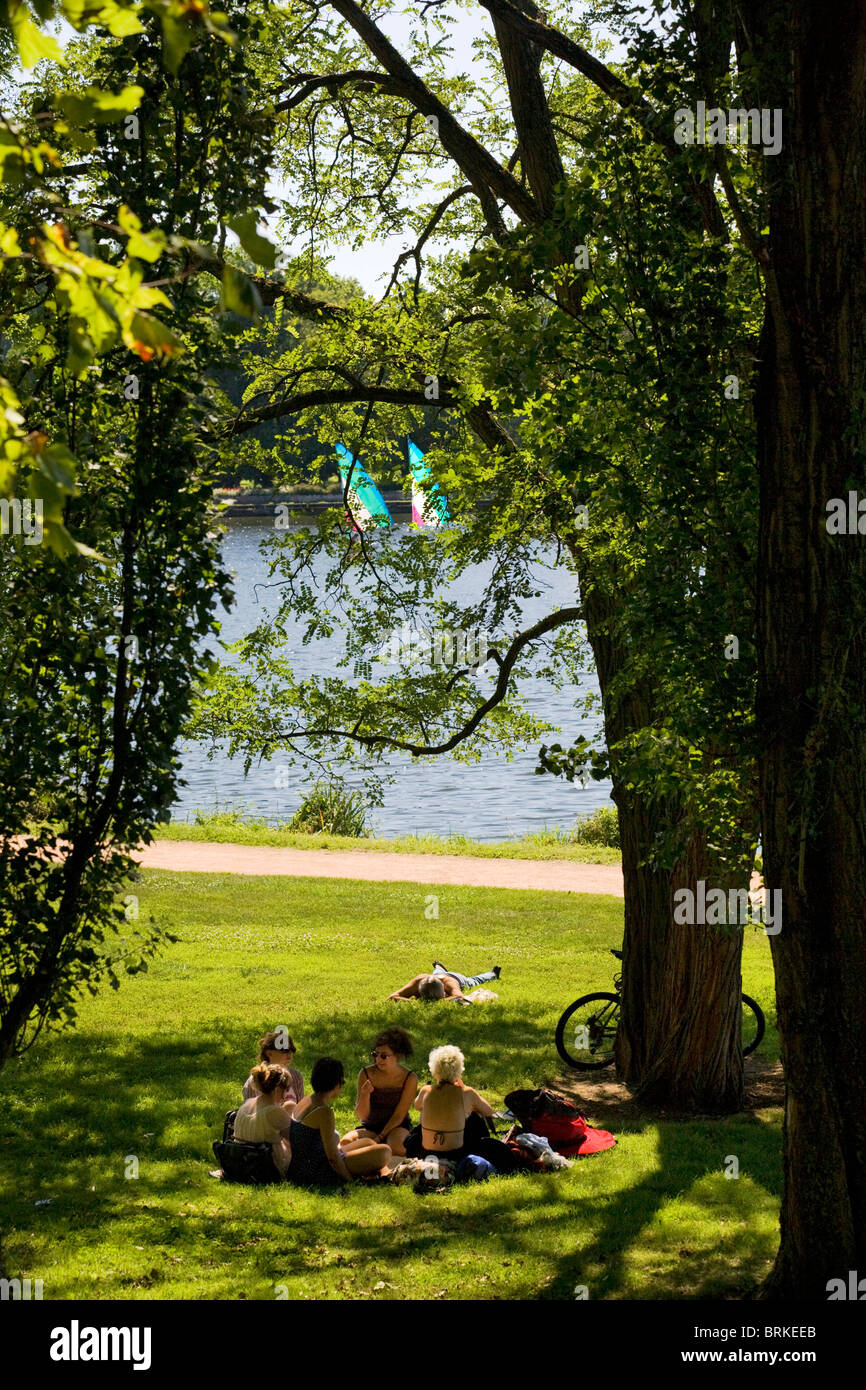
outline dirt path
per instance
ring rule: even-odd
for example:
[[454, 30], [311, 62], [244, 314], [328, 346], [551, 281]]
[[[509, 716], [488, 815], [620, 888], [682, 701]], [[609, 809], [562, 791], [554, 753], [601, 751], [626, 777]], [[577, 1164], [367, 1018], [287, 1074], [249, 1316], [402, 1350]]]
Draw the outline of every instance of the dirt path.
[[434, 884], [446, 884], [610, 895], [623, 898], [622, 872], [619, 865], [594, 865], [562, 860], [535, 860], [480, 858], [458, 856], [351, 851], [303, 850], [205, 842], [164, 840], [153, 843], [135, 855], [143, 867], [179, 871], [330, 878]]

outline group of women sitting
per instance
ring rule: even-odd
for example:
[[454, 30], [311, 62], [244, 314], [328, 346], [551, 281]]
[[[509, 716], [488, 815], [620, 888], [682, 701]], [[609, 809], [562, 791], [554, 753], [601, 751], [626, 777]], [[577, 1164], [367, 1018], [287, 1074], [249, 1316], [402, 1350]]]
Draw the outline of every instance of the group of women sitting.
[[[327, 1185], [375, 1174], [385, 1175], [400, 1157], [444, 1156], [457, 1161], [470, 1153], [479, 1129], [486, 1134], [484, 1119], [494, 1113], [487, 1101], [463, 1082], [464, 1056], [456, 1046], [437, 1046], [428, 1057], [433, 1082], [419, 1088], [418, 1075], [403, 1063], [414, 1052], [409, 1034], [401, 1027], [390, 1027], [377, 1034], [371, 1049], [372, 1064], [363, 1067], [358, 1075], [355, 1111], [359, 1124], [340, 1139], [332, 1107], [345, 1085], [344, 1067], [338, 1059], [323, 1057], [314, 1063], [311, 1075], [312, 1095], [305, 1094], [303, 1078], [294, 1065], [296, 1046], [284, 1030], [275, 1030], [260, 1040], [260, 1059], [243, 1087], [244, 1102], [235, 1115], [234, 1140], [243, 1143], [271, 1142], [274, 1163], [281, 1176], [301, 1185]], [[413, 1108], [420, 1113], [420, 1124], [413, 1126], [408, 1113]]]

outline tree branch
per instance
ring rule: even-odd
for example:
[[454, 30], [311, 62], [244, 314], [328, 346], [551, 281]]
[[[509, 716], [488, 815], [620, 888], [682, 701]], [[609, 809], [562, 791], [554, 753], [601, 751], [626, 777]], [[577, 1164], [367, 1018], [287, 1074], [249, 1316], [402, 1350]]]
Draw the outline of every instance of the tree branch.
[[[262, 276], [250, 275], [248, 277], [256, 287], [264, 305], [271, 306], [282, 298], [300, 317], [320, 320], [341, 321], [349, 315], [349, 308], [319, 300], [298, 290]], [[196, 274], [203, 271], [221, 280], [226, 264], [225, 260], [217, 255], [207, 260], [196, 261], [190, 268], [188, 274]]]
[[[682, 151], [671, 136], [666, 135], [660, 128], [658, 114], [639, 89], [631, 86], [573, 40], [520, 8], [510, 0], [479, 0], [495, 21], [510, 27], [512, 31], [558, 57], [580, 72], [636, 119], [648, 136], [673, 156], [682, 157]], [[727, 230], [723, 214], [710, 184], [689, 178], [686, 182], [700, 209], [707, 233], [717, 237], [726, 238]]]
[[[419, 756], [432, 756], [447, 753], [471, 736], [482, 721], [506, 696], [511, 672], [520, 654], [527, 645], [564, 624], [584, 619], [583, 608], [575, 606], [558, 610], [542, 619], [531, 627], [516, 635], [506, 652], [499, 660], [499, 672], [496, 687], [490, 696], [474, 712], [467, 722], [445, 742], [440, 744], [417, 744], [382, 734], [360, 734], [355, 730], [327, 728], [294, 730], [282, 736], [289, 742], [302, 738], [347, 738], [365, 747], [385, 747]], [[380, 721], [382, 706], [380, 701], [376, 706], [376, 718]]]
[[263, 423], [316, 406], [332, 404], [377, 403], [424, 407], [449, 408], [458, 406], [461, 402], [449, 393], [440, 391], [439, 399], [429, 400], [422, 389], [379, 386], [375, 387], [360, 383], [355, 386], [318, 388], [305, 392], [298, 392], [233, 420], [223, 433], [230, 437], [243, 433]]
[[541, 219], [540, 212], [533, 199], [507, 169], [457, 121], [449, 109], [427, 86], [384, 34], [354, 0], [329, 0], [330, 4], [351, 26], [390, 75], [403, 85], [407, 97], [422, 114], [436, 117], [440, 141], [472, 184], [488, 216], [491, 193], [506, 203], [520, 219], [530, 224], [537, 224]]
[[274, 110], [278, 113], [289, 112], [299, 105], [312, 93], [323, 88], [331, 95], [335, 95], [339, 88], [351, 83], [357, 83], [362, 89], [366, 85], [374, 85], [387, 94], [411, 99], [410, 91], [406, 84], [397, 78], [374, 70], [357, 69], [335, 74], [318, 75], [307, 73], [297, 74], [291, 83], [281, 84], [279, 90], [284, 91], [293, 86], [295, 82], [303, 82], [301, 89], [275, 105]]
[[439, 203], [424, 228], [414, 247], [400, 253], [394, 265], [390, 281], [382, 297], [385, 300], [396, 282], [400, 271], [405, 263], [410, 259], [414, 259], [416, 268], [414, 279], [414, 294], [417, 302], [422, 268], [420, 253], [448, 208], [462, 197], [474, 191], [470, 184], [464, 184], [451, 192]]

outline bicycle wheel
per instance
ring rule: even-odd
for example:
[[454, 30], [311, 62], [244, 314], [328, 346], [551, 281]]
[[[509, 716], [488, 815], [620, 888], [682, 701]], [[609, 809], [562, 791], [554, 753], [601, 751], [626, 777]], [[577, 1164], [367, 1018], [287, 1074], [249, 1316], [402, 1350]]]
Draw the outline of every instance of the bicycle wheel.
[[582, 996], [567, 1008], [559, 1020], [556, 1031], [556, 1048], [563, 1061], [572, 1068], [584, 1070], [605, 1068], [614, 1061], [614, 1045], [619, 1021], [620, 997], [607, 991]]
[[765, 1018], [759, 1005], [750, 996], [742, 994], [742, 1029], [741, 1033], [743, 1055], [746, 1056], [755, 1051], [763, 1038], [765, 1031]]

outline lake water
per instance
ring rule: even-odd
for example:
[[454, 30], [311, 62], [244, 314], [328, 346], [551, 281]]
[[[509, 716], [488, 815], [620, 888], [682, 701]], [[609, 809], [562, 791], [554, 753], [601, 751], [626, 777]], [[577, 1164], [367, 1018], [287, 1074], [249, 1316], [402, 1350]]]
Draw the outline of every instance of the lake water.
[[[370, 810], [370, 826], [377, 834], [462, 834], [485, 840], [503, 840], [554, 825], [570, 826], [577, 817], [609, 803], [609, 783], [592, 783], [585, 788], [536, 772], [538, 743], [559, 741], [567, 746], [579, 733], [597, 739], [600, 720], [575, 712], [575, 701], [582, 703], [588, 690], [598, 690], [594, 674], [560, 690], [539, 677], [523, 685], [529, 709], [562, 728], [525, 748], [515, 748], [511, 761], [503, 754], [485, 753], [477, 764], [458, 764], [446, 756], [414, 764], [405, 755], [393, 754], [387, 765], [397, 776], [394, 784], [386, 788], [384, 805]], [[274, 822], [288, 820], [300, 802], [307, 781], [302, 767], [289, 767], [279, 758], [254, 766], [245, 777], [242, 759], [219, 754], [211, 761], [202, 747], [188, 743], [182, 746], [184, 789], [172, 812], [174, 819], [191, 820], [195, 810], [242, 805], [247, 813]], [[235, 604], [221, 615], [223, 641], [231, 642], [256, 626], [264, 613], [276, 609], [276, 592], [254, 588], [268, 581], [267, 561], [260, 552], [260, 541], [273, 535], [272, 523], [266, 517], [230, 521], [223, 552], [226, 567], [234, 574]], [[541, 552], [537, 572], [544, 597], [527, 601], [522, 612], [525, 623], [536, 621], [548, 612], [576, 601], [572, 577], [563, 567], [552, 569], [553, 549]], [[299, 627], [297, 644], [290, 651], [297, 672], [335, 674], [334, 654], [345, 650], [342, 636], [302, 648]], [[486, 676], [479, 677], [479, 697], [483, 698], [493, 682]], [[484, 576], [480, 570], [460, 581], [464, 589]], [[350, 784], [359, 780], [348, 773], [343, 778]]]

